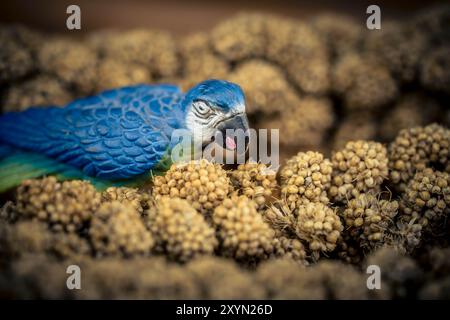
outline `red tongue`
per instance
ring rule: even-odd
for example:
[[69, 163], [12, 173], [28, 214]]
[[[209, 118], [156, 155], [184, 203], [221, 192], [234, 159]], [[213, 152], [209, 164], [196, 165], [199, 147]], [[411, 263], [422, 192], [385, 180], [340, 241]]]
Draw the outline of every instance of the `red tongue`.
[[231, 150], [237, 149], [236, 148], [236, 144], [233, 138], [227, 137], [226, 136], [226, 140], [225, 143], [227, 148]]

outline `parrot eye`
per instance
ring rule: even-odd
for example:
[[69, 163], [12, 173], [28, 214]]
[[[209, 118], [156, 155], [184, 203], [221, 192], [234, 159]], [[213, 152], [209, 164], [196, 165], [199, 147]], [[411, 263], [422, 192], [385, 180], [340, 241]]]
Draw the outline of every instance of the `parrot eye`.
[[212, 112], [212, 111], [211, 107], [206, 104], [205, 102], [201, 101], [197, 101], [194, 103], [194, 107], [193, 109], [195, 114], [203, 118], [209, 116]]

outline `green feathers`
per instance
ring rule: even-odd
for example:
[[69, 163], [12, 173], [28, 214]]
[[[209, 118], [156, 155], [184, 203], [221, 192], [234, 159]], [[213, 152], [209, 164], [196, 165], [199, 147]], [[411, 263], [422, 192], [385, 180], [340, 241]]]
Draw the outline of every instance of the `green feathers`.
[[61, 181], [66, 180], [72, 180], [76, 179], [89, 181], [100, 191], [112, 186], [119, 186], [136, 187], [141, 186], [150, 181], [153, 176], [163, 174], [167, 171], [171, 164], [171, 158], [169, 153], [166, 154], [158, 165], [154, 169], [147, 173], [136, 177], [132, 179], [113, 181], [95, 178], [86, 175], [80, 170], [71, 166], [45, 156], [36, 153], [21, 151], [14, 151], [0, 160], [0, 193], [4, 192], [21, 184], [22, 180], [37, 178], [52, 175]]

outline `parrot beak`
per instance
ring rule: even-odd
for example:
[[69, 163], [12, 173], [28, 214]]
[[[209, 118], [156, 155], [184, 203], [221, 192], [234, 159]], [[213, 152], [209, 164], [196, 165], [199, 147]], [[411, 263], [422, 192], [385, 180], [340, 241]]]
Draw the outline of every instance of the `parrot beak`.
[[[217, 126], [217, 130], [222, 133], [223, 139], [222, 143], [222, 147], [227, 149], [233, 151], [238, 149], [238, 143], [244, 140], [245, 146], [244, 152], [246, 152], [248, 148], [249, 140], [248, 134], [249, 126], [247, 117], [244, 113], [240, 113], [222, 122]], [[241, 134], [244, 137], [240, 137]]]

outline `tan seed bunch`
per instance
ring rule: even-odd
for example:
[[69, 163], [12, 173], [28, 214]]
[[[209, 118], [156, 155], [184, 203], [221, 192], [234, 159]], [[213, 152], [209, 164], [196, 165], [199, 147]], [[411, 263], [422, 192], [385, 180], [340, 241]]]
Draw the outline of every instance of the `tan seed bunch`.
[[28, 253], [43, 253], [48, 247], [51, 242], [51, 236], [46, 225], [42, 223], [34, 221], [20, 221], [14, 224], [10, 224], [0, 220], [0, 253], [1, 259], [10, 259]]
[[356, 112], [349, 115], [349, 116], [341, 120], [339, 126], [334, 134], [332, 150], [339, 150], [344, 148], [348, 141], [361, 140], [372, 140], [376, 138], [378, 128], [377, 124], [373, 120], [373, 115], [366, 113], [360, 113]]
[[268, 208], [263, 214], [265, 220], [276, 232], [276, 236], [287, 235], [293, 235], [295, 228], [296, 215], [294, 210], [290, 209], [286, 203], [282, 201], [277, 201]]
[[91, 218], [93, 214], [100, 204], [101, 200], [101, 196], [89, 182], [77, 180], [58, 182], [54, 176], [36, 180], [26, 180], [17, 188], [16, 209], [23, 217], [33, 218], [47, 222], [53, 229], [58, 230], [76, 231], [84, 226]]
[[231, 181], [235, 189], [240, 193], [255, 201], [259, 209], [264, 208], [267, 203], [270, 202], [270, 198], [272, 195], [272, 191], [277, 187], [276, 172], [269, 168], [264, 164], [260, 164], [253, 162], [247, 162], [249, 163], [239, 165], [237, 169], [231, 172]]
[[61, 231], [59, 232], [52, 232], [51, 236], [51, 240], [49, 246], [48, 251], [56, 256], [61, 259], [79, 259], [89, 257], [92, 255], [92, 248], [88, 240], [76, 233], [66, 233]]
[[346, 263], [358, 265], [364, 258], [364, 252], [360, 246], [360, 243], [352, 237], [348, 231], [344, 228], [340, 238], [338, 241], [337, 246], [335, 252], [337, 257], [342, 261]]
[[386, 66], [399, 81], [404, 82], [410, 82], [416, 79], [420, 63], [427, 45], [427, 40], [425, 34], [418, 32], [417, 28], [412, 28], [408, 25], [390, 21], [384, 24], [383, 29], [376, 33], [368, 32], [365, 42], [365, 49], [380, 59], [381, 63]]
[[73, 99], [73, 96], [58, 79], [52, 76], [42, 75], [13, 86], [6, 91], [4, 105], [4, 111], [21, 111], [32, 106], [42, 106], [57, 105], [61, 106], [69, 102]]
[[96, 90], [99, 91], [116, 88], [128, 85], [132, 85], [142, 83], [150, 83], [152, 80], [149, 69], [145, 66], [137, 64], [128, 63], [117, 60], [113, 58], [106, 58], [99, 61], [96, 85]]
[[179, 68], [179, 61], [175, 42], [172, 36], [166, 32], [151, 30], [137, 29], [127, 31], [108, 34], [106, 36], [100, 32], [98, 37], [91, 38], [91, 42], [97, 49], [100, 55], [120, 61], [129, 64], [137, 64], [149, 68], [152, 74], [161, 77], [167, 77], [174, 76], [177, 72]]
[[361, 194], [349, 201], [341, 215], [345, 224], [346, 230], [360, 245], [362, 247], [370, 251], [379, 246], [385, 239], [386, 234], [396, 215], [397, 215], [399, 206], [397, 201], [379, 200], [376, 195], [368, 194]]
[[2, 48], [0, 51], [0, 83], [8, 82], [19, 78], [26, 75], [34, 69], [33, 61], [30, 51], [18, 41], [10, 31], [0, 26], [0, 41], [2, 44]]
[[65, 39], [61, 39], [57, 38], [44, 42], [38, 53], [38, 60], [40, 69], [50, 74], [55, 75], [61, 80], [67, 83], [75, 85], [81, 94], [88, 94], [92, 92], [97, 75], [96, 70], [97, 56], [95, 52], [83, 44]]
[[404, 191], [408, 182], [412, 179], [416, 171], [424, 170], [427, 167], [434, 167], [441, 168], [445, 171], [450, 172], [450, 130], [442, 126], [436, 124], [432, 124], [424, 127], [416, 127], [402, 130], [397, 136], [395, 140], [389, 145], [389, 158], [390, 180], [397, 186], [400, 191]]
[[194, 208], [204, 214], [210, 212], [219, 205], [221, 204], [231, 191], [232, 187], [225, 171], [219, 164], [214, 164], [204, 159], [197, 161], [193, 161], [183, 164], [173, 164], [164, 176], [158, 176], [154, 178], [154, 186], [152, 192], [156, 200], [160, 197], [165, 196], [176, 198], [186, 199]]
[[139, 213], [143, 214], [144, 206], [145, 208], [150, 197], [151, 196], [145, 193], [141, 193], [138, 189], [125, 187], [110, 187], [102, 192], [102, 202], [118, 201], [123, 204], [130, 205]]
[[402, 212], [401, 220], [405, 222], [415, 221], [424, 227], [426, 227], [430, 224], [429, 228], [432, 228], [434, 223], [441, 221], [447, 217], [450, 212], [450, 174], [445, 172], [436, 171], [430, 168], [427, 168], [422, 171], [417, 172], [413, 178], [409, 183], [401, 198]]
[[296, 261], [303, 265], [307, 265], [306, 259], [307, 255], [306, 251], [303, 245], [299, 239], [292, 238], [284, 236], [276, 236], [273, 241], [273, 245], [274, 249], [273, 256], [277, 258], [284, 258]]
[[357, 196], [361, 193], [371, 192], [375, 193], [379, 192], [382, 182], [388, 175], [388, 161], [386, 148], [380, 143], [369, 141], [357, 140], [359, 141], [351, 141], [347, 143], [344, 149], [334, 153], [332, 157], [333, 171], [333, 176], [329, 193], [330, 198], [334, 201], [345, 202]]
[[422, 231], [423, 227], [418, 221], [412, 220], [408, 222], [400, 216], [400, 218], [390, 230], [385, 238], [385, 245], [394, 248], [403, 254], [409, 254], [413, 253], [416, 248], [418, 248], [421, 243], [422, 239]]
[[266, 19], [266, 29], [268, 43], [266, 47], [266, 55], [269, 60], [273, 61], [282, 66], [298, 88], [303, 92], [310, 94], [322, 94], [327, 92], [329, 88], [329, 56], [326, 44], [322, 40], [319, 34], [313, 28], [306, 24], [280, 17], [275, 16]]
[[281, 188], [282, 196], [286, 198], [286, 202], [291, 210], [310, 202], [321, 202], [325, 204], [329, 202], [326, 192], [330, 186], [332, 170], [331, 162], [318, 152], [307, 151], [309, 152], [300, 152], [295, 156], [289, 159], [286, 164], [282, 169], [280, 173], [281, 179]]
[[162, 197], [147, 211], [145, 221], [148, 228], [152, 233], [156, 240], [158, 248], [163, 251], [172, 259], [185, 262], [201, 255], [207, 255], [212, 254], [217, 245], [217, 241], [214, 229], [209, 226], [202, 215], [198, 212], [185, 200], [174, 198]]
[[231, 260], [218, 257], [208, 257], [199, 258], [189, 262], [183, 272], [193, 276], [196, 286], [202, 293], [201, 298], [208, 299], [260, 299], [265, 297], [265, 289], [254, 281], [253, 274], [241, 268]]
[[221, 242], [221, 250], [224, 255], [233, 257], [237, 259], [255, 258], [256, 259], [264, 258], [273, 251], [273, 244], [274, 232], [257, 211], [256, 203], [244, 196], [229, 198], [224, 200], [223, 204], [216, 208], [212, 217], [213, 222], [217, 229], [217, 233], [218, 237]]
[[393, 141], [399, 133], [400, 130], [425, 125], [437, 120], [442, 117], [442, 113], [436, 100], [426, 95], [414, 93], [412, 94], [408, 94], [400, 98], [399, 100], [392, 108], [384, 118], [380, 128], [380, 134], [386, 141]]
[[352, 17], [336, 14], [320, 14], [312, 20], [312, 26], [319, 34], [323, 38], [327, 45], [331, 54], [335, 57], [339, 57], [346, 53], [359, 49], [365, 30], [360, 24], [351, 18]]
[[116, 256], [126, 256], [145, 255], [149, 254], [154, 244], [153, 237], [146, 228], [137, 211], [130, 205], [123, 204], [117, 201], [103, 203], [92, 218], [89, 234], [93, 247], [98, 257], [111, 255]]
[[297, 99], [291, 99], [290, 96], [297, 94], [287, 80], [281, 68], [262, 60], [250, 60], [252, 61], [242, 63], [229, 75], [228, 80], [241, 85], [246, 97], [246, 112], [251, 114], [260, 111], [270, 114], [281, 111], [287, 108], [294, 109], [297, 105]]
[[187, 90], [196, 84], [204, 80], [213, 78], [220, 79], [224, 78], [228, 75], [230, 66], [228, 62], [221, 56], [215, 53], [210, 45], [210, 36], [206, 33], [195, 33], [197, 34], [190, 35], [182, 39], [180, 45], [180, 53], [183, 64], [182, 68], [183, 74], [181, 81], [183, 88]]
[[211, 42], [214, 50], [230, 61], [237, 61], [252, 57], [260, 57], [264, 55], [266, 45], [265, 22], [266, 17], [259, 14], [252, 14], [244, 13], [236, 16], [221, 23], [214, 28], [211, 33]]
[[91, 249], [86, 239], [82, 238], [77, 233], [56, 232], [52, 232], [45, 223], [33, 221], [20, 221], [11, 225], [0, 221], [0, 254], [7, 258], [21, 256], [28, 254], [39, 254], [50, 253], [55, 255], [59, 258], [65, 259], [66, 258], [85, 257], [91, 255]]
[[296, 234], [301, 239], [307, 242], [313, 258], [316, 260], [321, 252], [326, 253], [334, 250], [342, 232], [343, 228], [339, 217], [334, 210], [322, 203], [318, 202], [319, 203], [308, 203], [297, 208]]
[[332, 71], [333, 90], [343, 97], [345, 108], [350, 111], [357, 111], [366, 110], [364, 111], [376, 110], [391, 102], [396, 96], [398, 92], [397, 84], [391, 75], [388, 68], [381, 64], [374, 57], [359, 55], [352, 52], [341, 57], [336, 63]]
[[431, 50], [429, 54], [424, 57], [423, 62], [421, 68], [421, 81], [424, 86], [432, 90], [439, 91], [449, 94], [450, 92], [450, 73], [449, 69], [450, 63], [450, 47], [449, 45], [443, 46], [435, 50]]

